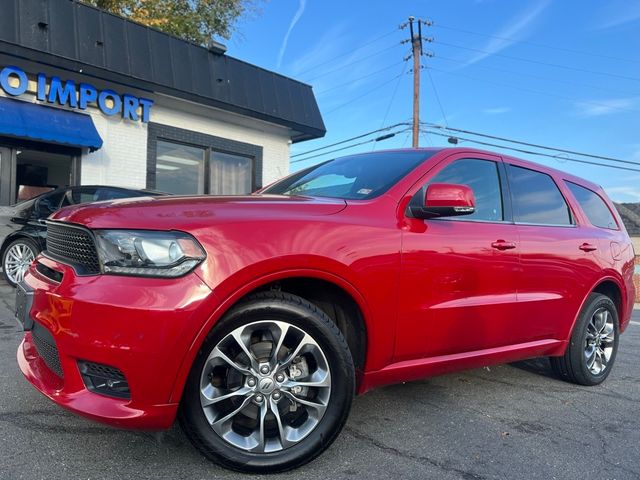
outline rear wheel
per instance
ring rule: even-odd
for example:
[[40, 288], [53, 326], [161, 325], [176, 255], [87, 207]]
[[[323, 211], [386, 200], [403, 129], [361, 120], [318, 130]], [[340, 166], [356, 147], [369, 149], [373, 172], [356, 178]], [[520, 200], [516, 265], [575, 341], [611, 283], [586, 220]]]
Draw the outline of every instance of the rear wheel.
[[550, 358], [552, 368], [559, 377], [573, 383], [589, 386], [602, 383], [608, 376], [614, 364], [618, 348], [619, 332], [619, 321], [616, 307], [609, 297], [598, 293], [592, 293], [587, 300], [582, 310], [574, 328], [569, 345], [564, 356]]
[[38, 244], [27, 238], [20, 238], [11, 242], [4, 251], [2, 258], [2, 267], [4, 277], [9, 284], [15, 287], [23, 278], [29, 266], [39, 252]]
[[355, 389], [353, 362], [346, 341], [336, 326], [321, 310], [297, 296], [276, 292], [264, 292], [252, 296], [229, 312], [211, 332], [195, 360], [186, 385], [179, 416], [182, 427], [194, 445], [209, 458], [229, 468], [249, 472], [275, 472], [291, 469], [310, 461], [330, 445], [345, 424]]

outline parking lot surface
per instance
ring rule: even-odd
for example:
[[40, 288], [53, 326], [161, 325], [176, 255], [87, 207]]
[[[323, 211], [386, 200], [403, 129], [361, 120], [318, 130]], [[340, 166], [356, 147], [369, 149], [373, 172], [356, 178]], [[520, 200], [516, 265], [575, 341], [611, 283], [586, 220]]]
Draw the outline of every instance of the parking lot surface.
[[[635, 310], [633, 323], [622, 338], [614, 372], [602, 386], [589, 388], [572, 385], [553, 378], [546, 360], [542, 359], [470, 371], [379, 389], [356, 399], [347, 425], [337, 441], [318, 459], [302, 468], [277, 477], [296, 479], [370, 478], [483, 479], [640, 479], [640, 374], [640, 310]], [[24, 380], [16, 365], [15, 352], [22, 336], [12, 315], [13, 289], [0, 283], [0, 479], [229, 479], [247, 477], [220, 468], [206, 460], [192, 448], [178, 427], [163, 433], [121, 431], [91, 422], [64, 411], [42, 396]]]

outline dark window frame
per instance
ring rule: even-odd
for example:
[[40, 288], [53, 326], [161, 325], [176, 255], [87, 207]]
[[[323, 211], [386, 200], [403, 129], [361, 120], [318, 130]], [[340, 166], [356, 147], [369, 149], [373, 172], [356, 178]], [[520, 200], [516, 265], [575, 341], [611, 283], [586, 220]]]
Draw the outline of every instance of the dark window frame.
[[156, 162], [158, 141], [164, 141], [202, 149], [205, 151], [204, 180], [204, 194], [209, 195], [211, 190], [210, 179], [210, 165], [212, 153], [221, 153], [249, 158], [251, 160], [252, 178], [251, 188], [252, 192], [262, 188], [263, 166], [263, 146], [251, 144], [179, 128], [156, 123], [149, 123], [148, 127], [146, 189], [156, 189]]
[[[532, 168], [513, 163], [505, 162], [504, 164], [506, 177], [509, 187], [513, 216], [513, 223], [517, 225], [526, 226], [539, 226], [548, 227], [571, 228], [577, 228], [575, 213], [572, 204], [567, 199], [560, 186], [554, 177], [548, 173]], [[543, 223], [523, 222], [517, 220], [516, 204], [514, 200], [514, 190], [511, 184], [511, 179], [508, 171], [510, 166], [534, 172], [549, 177], [555, 187], [566, 205], [570, 223], [566, 224]]]

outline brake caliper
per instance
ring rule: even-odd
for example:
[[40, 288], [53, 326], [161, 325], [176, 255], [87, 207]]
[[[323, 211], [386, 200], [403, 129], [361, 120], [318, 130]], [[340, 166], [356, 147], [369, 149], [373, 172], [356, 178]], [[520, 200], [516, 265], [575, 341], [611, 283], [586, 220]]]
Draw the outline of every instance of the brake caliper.
[[[304, 357], [296, 357], [293, 361], [288, 370], [289, 378], [294, 381], [300, 378], [306, 378], [309, 374], [309, 368], [307, 362]], [[290, 392], [294, 395], [306, 396], [309, 387], [295, 386], [290, 389]], [[290, 411], [293, 412], [297, 410], [297, 403], [291, 402]]]

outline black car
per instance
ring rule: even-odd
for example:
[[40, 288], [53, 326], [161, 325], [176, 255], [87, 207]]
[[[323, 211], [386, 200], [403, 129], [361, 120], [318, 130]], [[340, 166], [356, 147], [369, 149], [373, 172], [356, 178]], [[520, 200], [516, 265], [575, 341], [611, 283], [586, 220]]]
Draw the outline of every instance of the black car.
[[47, 217], [60, 208], [70, 205], [113, 199], [148, 196], [165, 195], [160, 192], [145, 190], [138, 190], [108, 186], [79, 186], [58, 188], [10, 207], [0, 207], [0, 253], [3, 274], [8, 283], [14, 286], [20, 281], [29, 265], [39, 252], [45, 249], [46, 227], [44, 221]]

